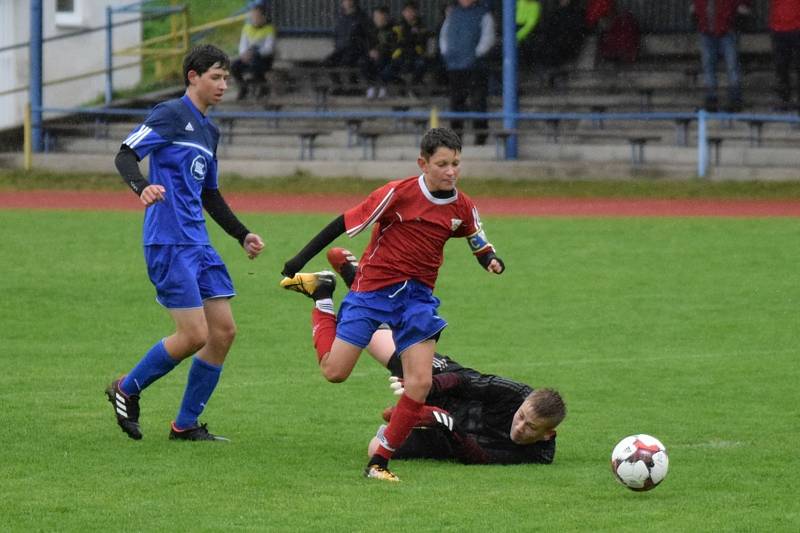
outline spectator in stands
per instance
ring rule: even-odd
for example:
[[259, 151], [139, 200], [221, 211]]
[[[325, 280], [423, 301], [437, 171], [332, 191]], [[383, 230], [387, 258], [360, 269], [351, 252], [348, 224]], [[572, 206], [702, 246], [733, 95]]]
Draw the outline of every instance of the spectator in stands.
[[435, 31], [435, 39], [437, 44], [434, 48], [434, 57], [432, 63], [433, 77], [437, 86], [447, 86], [449, 82], [447, 71], [444, 60], [441, 53], [441, 49], [439, 44], [441, 40], [441, 31], [445, 21], [451, 12], [454, 6], [452, 3], [448, 2], [440, 5], [439, 16]]
[[[450, 110], [460, 112], [486, 112], [488, 108], [488, 70], [484, 62], [495, 43], [495, 25], [491, 13], [475, 0], [459, 0], [445, 20], [440, 33], [439, 45], [448, 75], [450, 84]], [[475, 132], [475, 143], [479, 145], [485, 144], [488, 136], [488, 122], [484, 119], [472, 121]], [[463, 139], [463, 120], [452, 120], [451, 128]]]
[[614, 8], [614, 0], [588, 0], [586, 8], [585, 19], [585, 25], [587, 32], [592, 33], [596, 31], [601, 31], [609, 26]]
[[800, 0], [771, 0], [770, 6], [769, 25], [772, 35], [777, 83], [777, 92], [781, 102], [781, 109], [786, 110], [792, 107], [791, 70], [793, 65], [797, 76], [797, 90], [798, 100], [796, 104], [800, 105]]
[[[370, 21], [360, 8], [357, 0], [341, 0], [341, 10], [337, 17], [334, 30], [334, 51], [323, 61], [323, 65], [329, 67], [345, 67], [354, 68], [362, 66], [367, 57]], [[336, 74], [331, 77], [335, 84], [340, 84], [340, 77]], [[356, 80], [351, 77], [352, 82]]]
[[545, 13], [539, 29], [536, 33], [533, 63], [538, 66], [549, 67], [559, 67], [577, 58], [582, 48], [585, 36], [585, 14], [579, 2], [571, 0], [559, 0], [555, 10]]
[[265, 73], [271, 69], [273, 64], [276, 40], [276, 29], [269, 19], [268, 13], [264, 5], [260, 3], [254, 3], [251, 8], [248, 21], [242, 29], [239, 46], [239, 57], [231, 64], [231, 73], [238, 85], [237, 100], [241, 100], [247, 96], [250, 84], [263, 87]]
[[719, 106], [717, 92], [717, 78], [716, 73], [718, 57], [721, 53], [726, 61], [728, 88], [728, 99], [726, 111], [736, 112], [742, 110], [742, 100], [741, 81], [735, 20], [737, 15], [746, 16], [750, 14], [750, 0], [693, 0], [689, 9], [696, 19], [698, 31], [700, 35], [701, 58], [706, 88], [704, 106], [707, 111], [717, 111]]
[[411, 74], [411, 83], [416, 86], [422, 84], [427, 67], [426, 55], [430, 33], [425, 27], [419, 16], [419, 10], [416, 1], [406, 1], [401, 13], [402, 17], [401, 21], [393, 28], [397, 38], [397, 44], [392, 56], [391, 69], [392, 77], [396, 79], [405, 74]]
[[370, 30], [368, 55], [364, 63], [363, 73], [369, 85], [366, 95], [368, 99], [386, 97], [386, 86], [392, 78], [391, 62], [393, 53], [397, 45], [397, 36], [393, 28], [388, 7], [382, 6], [374, 9], [372, 19], [373, 24]]
[[601, 23], [598, 41], [598, 54], [602, 60], [618, 63], [633, 63], [637, 60], [640, 49], [641, 34], [639, 23], [632, 13], [626, 9], [617, 9], [613, 1], [609, 1], [610, 10]]
[[533, 33], [541, 18], [542, 6], [538, 0], [517, 0], [516, 7], [516, 27], [517, 25], [516, 40], [520, 65], [527, 65], [531, 64], [534, 55], [534, 45], [535, 41]]

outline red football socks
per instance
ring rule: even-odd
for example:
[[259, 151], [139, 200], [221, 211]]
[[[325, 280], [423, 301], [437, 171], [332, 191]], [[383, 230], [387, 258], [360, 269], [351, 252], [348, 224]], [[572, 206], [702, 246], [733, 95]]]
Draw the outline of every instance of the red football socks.
[[393, 453], [404, 443], [411, 431], [420, 418], [425, 403], [416, 401], [404, 394], [401, 397], [392, 413], [388, 426], [384, 429], [384, 436], [385, 440], [377, 449], [376, 454], [388, 460], [392, 457]]
[[316, 348], [318, 362], [330, 351], [336, 334], [336, 318], [333, 314], [314, 308], [312, 312], [312, 334], [315, 350]]

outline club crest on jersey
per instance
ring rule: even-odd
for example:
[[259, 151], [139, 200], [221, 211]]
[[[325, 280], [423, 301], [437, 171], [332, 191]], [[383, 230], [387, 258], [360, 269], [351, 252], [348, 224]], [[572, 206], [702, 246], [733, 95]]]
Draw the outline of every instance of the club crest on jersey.
[[451, 231], [456, 231], [463, 221], [461, 219], [457, 219], [453, 218], [452, 220], [451, 218]]
[[207, 170], [207, 164], [205, 158], [201, 155], [197, 155], [192, 161], [190, 165], [190, 171], [195, 180], [199, 181], [203, 181], [205, 178]]

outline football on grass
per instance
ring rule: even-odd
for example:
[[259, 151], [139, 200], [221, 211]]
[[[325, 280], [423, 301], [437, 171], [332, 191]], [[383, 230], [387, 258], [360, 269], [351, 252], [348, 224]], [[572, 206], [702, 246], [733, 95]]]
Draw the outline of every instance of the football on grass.
[[667, 452], [663, 444], [657, 438], [644, 434], [639, 434], [626, 437], [619, 442], [613, 449], [611, 457], [611, 467], [616, 479], [628, 488], [635, 491], [647, 491], [656, 487], [667, 475], [669, 462]]

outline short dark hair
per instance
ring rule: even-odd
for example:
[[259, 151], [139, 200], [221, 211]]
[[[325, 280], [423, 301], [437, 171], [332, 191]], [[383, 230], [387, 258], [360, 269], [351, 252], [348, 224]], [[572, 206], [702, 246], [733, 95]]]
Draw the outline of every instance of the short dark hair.
[[183, 64], [183, 73], [185, 85], [189, 86], [188, 72], [191, 70], [195, 71], [200, 76], [211, 68], [216, 65], [220, 68], [230, 70], [230, 60], [227, 54], [223, 50], [213, 45], [207, 44], [197, 46], [191, 49], [184, 59]]
[[410, 0], [405, 2], [403, 9], [410, 8], [414, 9], [415, 11], [419, 11], [419, 8], [417, 2], [413, 0]]
[[462, 152], [462, 142], [458, 135], [452, 130], [448, 128], [431, 128], [426, 132], [421, 141], [420, 148], [420, 152], [423, 158], [428, 159], [435, 153], [438, 148], [444, 147], [457, 152]]
[[390, 15], [390, 10], [387, 6], [383, 5], [374, 8], [373, 13], [378, 12], [388, 16]]

